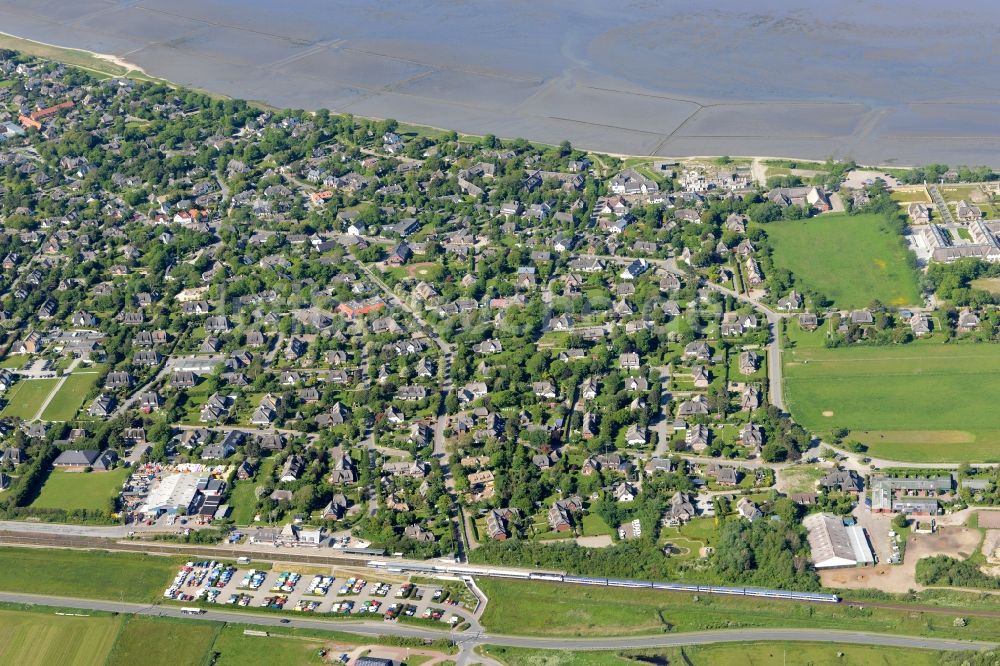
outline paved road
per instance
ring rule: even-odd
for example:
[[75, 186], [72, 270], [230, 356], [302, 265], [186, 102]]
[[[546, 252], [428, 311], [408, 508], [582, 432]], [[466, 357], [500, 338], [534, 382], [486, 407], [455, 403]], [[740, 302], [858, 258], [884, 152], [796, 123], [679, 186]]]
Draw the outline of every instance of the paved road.
[[482, 635], [483, 642], [506, 646], [545, 649], [572, 650], [603, 650], [672, 647], [730, 642], [748, 642], [799, 641], [845, 643], [917, 649], [950, 650], [966, 650], [989, 649], [998, 645], [991, 643], [882, 634], [856, 631], [797, 629], [734, 629], [681, 633], [644, 637], [584, 639], [575, 638], [571, 639], [558, 638], [548, 639]]
[[[996, 643], [892, 635], [855, 631], [799, 629], [739, 629], [667, 634], [652, 636], [609, 638], [544, 638], [492, 635], [482, 631], [460, 633], [434, 630], [404, 624], [373, 621], [343, 621], [295, 617], [211, 609], [200, 617], [205, 620], [247, 624], [263, 627], [289, 627], [340, 631], [371, 637], [395, 636], [431, 640], [449, 637], [461, 648], [459, 663], [482, 663], [481, 659], [472, 652], [477, 645], [490, 644], [524, 648], [580, 651], [672, 647], [730, 642], [763, 641], [801, 641], [843, 643], [951, 651], [989, 649], [997, 647]], [[183, 617], [179, 607], [1, 592], [1, 602], [57, 606], [76, 609], [132, 613], [149, 616]]]

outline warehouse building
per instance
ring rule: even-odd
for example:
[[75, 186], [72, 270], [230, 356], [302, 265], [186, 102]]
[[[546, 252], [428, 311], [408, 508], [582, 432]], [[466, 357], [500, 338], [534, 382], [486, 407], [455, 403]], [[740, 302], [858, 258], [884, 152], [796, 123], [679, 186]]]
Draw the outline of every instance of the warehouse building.
[[812, 563], [816, 569], [822, 569], [874, 565], [875, 559], [863, 528], [857, 525], [845, 525], [842, 519], [830, 513], [817, 513], [807, 517], [802, 521], [808, 532], [808, 542], [810, 546]]

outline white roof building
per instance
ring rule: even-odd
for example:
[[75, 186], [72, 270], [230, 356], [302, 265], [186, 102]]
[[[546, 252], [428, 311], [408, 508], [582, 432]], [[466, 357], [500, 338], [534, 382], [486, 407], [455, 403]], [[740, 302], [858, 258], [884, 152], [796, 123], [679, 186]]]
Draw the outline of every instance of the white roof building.
[[182, 508], [186, 510], [190, 507], [198, 490], [199, 484], [203, 479], [194, 474], [175, 474], [165, 477], [151, 490], [144, 503], [140, 508], [141, 513], [149, 515], [157, 515], [161, 513], [175, 514]]
[[812, 562], [816, 569], [873, 565], [874, 557], [863, 528], [857, 525], [845, 526], [842, 519], [829, 513], [811, 514], [803, 520], [803, 525], [807, 528]]

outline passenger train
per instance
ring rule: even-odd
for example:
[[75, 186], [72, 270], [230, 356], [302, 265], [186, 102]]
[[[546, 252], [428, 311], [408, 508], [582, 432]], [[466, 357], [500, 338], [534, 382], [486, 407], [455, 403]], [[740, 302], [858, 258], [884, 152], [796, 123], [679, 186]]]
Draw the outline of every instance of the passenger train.
[[369, 561], [367, 566], [395, 573], [407, 573], [440, 574], [547, 581], [584, 585], [629, 588], [639, 588], [692, 593], [743, 596], [782, 599], [819, 603], [839, 603], [840, 598], [834, 594], [803, 592], [750, 587], [714, 586], [690, 584], [656, 582], [639, 580], [579, 576], [548, 572], [524, 572], [515, 570], [486, 568], [464, 565], [443, 564], [439, 565], [377, 561]]

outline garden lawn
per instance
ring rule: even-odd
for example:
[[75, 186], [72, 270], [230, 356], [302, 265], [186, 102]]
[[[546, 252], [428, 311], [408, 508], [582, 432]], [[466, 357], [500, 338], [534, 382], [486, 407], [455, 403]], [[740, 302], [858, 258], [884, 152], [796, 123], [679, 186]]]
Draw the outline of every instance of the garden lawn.
[[916, 272], [909, 264], [908, 254], [899, 237], [883, 230], [881, 216], [874, 215], [828, 214], [803, 220], [773, 222], [764, 227], [774, 249], [774, 264], [791, 271], [800, 287], [814, 290], [833, 300], [840, 308], [858, 308], [867, 306], [874, 298], [888, 305], [913, 305], [921, 302]]
[[269, 478], [275, 464], [275, 459], [269, 458], [263, 461], [254, 479], [237, 481], [227, 503], [233, 508], [231, 517], [236, 525], [248, 525], [252, 522], [257, 501], [255, 490], [259, 484], [254, 480]]
[[[784, 666], [788, 664], [809, 664], [815, 666], [931, 666], [940, 663], [940, 653], [926, 650], [833, 643], [742, 643], [692, 646], [681, 648], [584, 652], [548, 651], [485, 645], [486, 653], [506, 664], [537, 664], [547, 666], [627, 666], [639, 663], [689, 664], [693, 666]], [[629, 658], [633, 656], [647, 658], [643, 660]]]
[[107, 510], [109, 505], [108, 499], [117, 495], [129, 473], [128, 469], [123, 467], [106, 472], [92, 472], [88, 473], [53, 470], [44, 484], [40, 493], [31, 506], [37, 508], [61, 508], [70, 511], [75, 509], [98, 510]]
[[840, 629], [863, 626], [869, 632], [996, 641], [1000, 636], [1000, 618], [969, 617], [967, 627], [954, 627], [954, 614], [852, 607], [843, 605], [815, 604], [712, 595], [695, 595], [652, 590], [589, 587], [532, 581], [477, 579], [477, 583], [490, 600], [481, 620], [486, 630], [497, 634], [576, 637], [647, 635], [739, 627], [746, 628], [813, 628]]
[[54, 664], [61, 666], [89, 666], [103, 663], [114, 642], [122, 619], [108, 615], [85, 617], [65, 616], [29, 611], [0, 610], [0, 663], [22, 666], [46, 666]]
[[594, 513], [589, 512], [582, 518], [582, 527], [584, 536], [612, 535], [615, 531], [606, 524], [602, 517]]
[[994, 295], [1000, 295], [1000, 278], [981, 278], [972, 281], [971, 286], [974, 289], [979, 289], [984, 290]]
[[130, 553], [115, 553], [100, 551], [53, 550], [30, 548], [1, 547], [0, 552], [0, 590], [14, 592], [140, 602], [156, 601], [173, 579], [183, 559]]
[[41, 406], [55, 387], [59, 380], [55, 378], [46, 378], [48, 379], [22, 380], [18, 381], [11, 390], [4, 395], [6, 405], [0, 413], [0, 417], [18, 417], [28, 420], [33, 419]]
[[798, 493], [816, 492], [818, 480], [831, 472], [830, 468], [806, 465], [783, 468], [778, 471], [780, 489], [787, 494]]
[[74, 372], [66, 378], [63, 384], [55, 394], [49, 404], [41, 415], [43, 420], [50, 421], [67, 421], [72, 420], [80, 409], [84, 399], [91, 390], [100, 374], [98, 370], [88, 369], [88, 370]]
[[161, 618], [130, 616], [122, 629], [106, 662], [107, 666], [130, 666], [136, 664], [147, 666], [175, 666], [179, 664], [203, 664], [221, 626], [215, 623], [209, 623]]
[[793, 417], [806, 428], [824, 434], [841, 427], [851, 430], [850, 437], [868, 445], [872, 456], [919, 462], [983, 462], [1000, 460], [1000, 410], [994, 409], [993, 396], [1000, 374], [1000, 345], [957, 343], [828, 349], [820, 347], [797, 346], [783, 353], [785, 399]]

